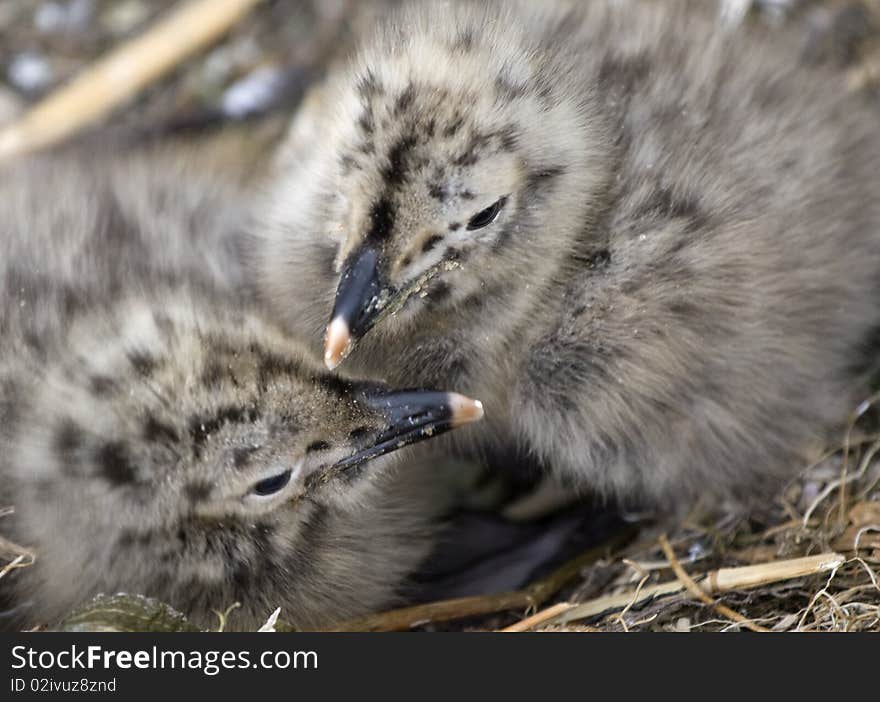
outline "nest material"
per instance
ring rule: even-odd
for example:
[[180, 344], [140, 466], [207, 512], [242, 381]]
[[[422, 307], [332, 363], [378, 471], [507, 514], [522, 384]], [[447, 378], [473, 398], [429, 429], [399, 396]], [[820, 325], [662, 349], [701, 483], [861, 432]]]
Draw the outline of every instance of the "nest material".
[[[748, 514], [728, 509], [697, 509], [679, 524], [642, 526], [623, 549], [618, 544], [590, 553], [521, 592], [419, 606], [341, 624], [338, 628], [426, 628], [597, 631], [726, 631], [747, 628], [775, 631], [880, 631], [880, 426], [874, 398], [860, 407], [839, 446], [831, 450], [783, 490], [768, 509]], [[298, 3], [265, 3], [207, 54], [192, 58], [122, 112], [116, 111], [112, 123], [149, 130], [153, 124], [185, 124], [193, 113], [214, 114], [228, 90], [265, 66], [319, 69], [347, 54], [357, 30], [397, 2], [386, 0], [341, 4], [344, 14], [328, 13], [317, 0]], [[880, 3], [875, 0], [775, 1], [728, 2], [743, 32], [753, 23], [786, 22], [803, 30], [805, 60], [836, 64], [850, 89], [876, 98], [880, 91]], [[44, 0], [23, 0], [0, 13], [0, 53], [7, 67], [19, 52], [35, 52], [56, 69], [54, 86], [87, 69], [107, 47], [128, 41], [172, 3], [127, 2], [132, 20], [127, 26], [110, 12], [121, 3], [93, 2], [93, 19], [61, 31], [46, 31], [36, 19]], [[34, 554], [26, 548], [0, 540], [0, 578], [33, 562]], [[38, 100], [41, 94], [21, 94], [20, 86], [0, 86], [0, 96], [22, 103]]]

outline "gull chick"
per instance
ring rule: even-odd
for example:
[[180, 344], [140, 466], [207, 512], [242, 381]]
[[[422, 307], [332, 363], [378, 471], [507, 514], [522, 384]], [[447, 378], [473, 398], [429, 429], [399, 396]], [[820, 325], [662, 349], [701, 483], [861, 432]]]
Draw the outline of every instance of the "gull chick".
[[876, 108], [847, 90], [839, 74], [798, 64], [798, 42], [784, 32], [728, 30], [700, 3], [632, 1], [581, 3], [419, 3], [381, 28], [350, 67], [325, 87], [327, 107], [306, 164], [284, 168], [274, 181], [251, 249], [258, 285], [280, 320], [303, 336], [331, 369], [347, 358], [351, 368], [394, 383], [448, 385], [483, 398], [489, 419], [480, 429], [453, 437], [464, 449], [517, 447], [576, 486], [614, 495], [681, 504], [698, 494], [753, 497], [799, 468], [806, 453], [835, 432], [866, 390], [880, 335], [880, 130]]
[[242, 223], [243, 195], [220, 178], [192, 172], [179, 159], [154, 158], [54, 158], [17, 166], [0, 178], [0, 389], [0, 500], [15, 511], [0, 520], [2, 536], [36, 553], [35, 564], [6, 573], [0, 585], [8, 609], [1, 620], [8, 626], [50, 624], [97, 593], [133, 592], [155, 597], [177, 607], [202, 626], [216, 626], [216, 614], [239, 602], [228, 621], [232, 627], [256, 629], [278, 606], [291, 624], [306, 629], [370, 611], [393, 602], [433, 543], [433, 519], [444, 506], [438, 482], [428, 466], [410, 465], [399, 472], [383, 454], [481, 417], [480, 404], [454, 393], [392, 390], [382, 384], [336, 377], [308, 359], [295, 340], [267, 321], [236, 273], [233, 252]]

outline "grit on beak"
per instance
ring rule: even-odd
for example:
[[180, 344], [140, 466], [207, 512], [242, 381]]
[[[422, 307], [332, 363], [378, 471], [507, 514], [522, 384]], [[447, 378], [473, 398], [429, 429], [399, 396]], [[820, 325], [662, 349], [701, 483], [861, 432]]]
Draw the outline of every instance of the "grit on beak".
[[391, 285], [383, 273], [380, 253], [371, 246], [365, 246], [351, 254], [344, 264], [336, 294], [333, 312], [325, 334], [324, 361], [326, 367], [332, 371], [342, 362], [361, 338], [382, 319], [400, 309], [414, 293], [424, 289], [431, 279], [452, 264], [444, 260], [423, 273], [417, 278], [398, 288]]
[[366, 392], [363, 397], [365, 404], [384, 418], [387, 426], [371, 439], [368, 446], [335, 463], [331, 468], [341, 471], [402, 447], [436, 436], [445, 432], [482, 419], [484, 413], [482, 403], [457, 393], [420, 390]]

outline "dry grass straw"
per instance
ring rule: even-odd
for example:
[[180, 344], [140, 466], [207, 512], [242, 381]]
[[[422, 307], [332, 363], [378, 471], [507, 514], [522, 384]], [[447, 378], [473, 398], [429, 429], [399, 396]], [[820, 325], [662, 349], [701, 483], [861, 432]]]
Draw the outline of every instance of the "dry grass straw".
[[[825, 454], [779, 494], [771, 506], [748, 515], [735, 510], [695, 513], [667, 533], [656, 533], [648, 526], [641, 540], [609, 563], [595, 564], [584, 572], [585, 587], [569, 595], [570, 605], [555, 605], [554, 616], [542, 617], [540, 612], [514, 626], [517, 631], [540, 626], [557, 628], [577, 621], [602, 631], [637, 630], [673, 631], [749, 629], [763, 631], [880, 631], [880, 449], [878, 393], [862, 403], [852, 416], [839, 447]], [[701, 564], [702, 575], [688, 575], [682, 561]], [[606, 583], [598, 593], [589, 589], [590, 579]], [[590, 578], [591, 572], [604, 569], [605, 578]], [[676, 554], [688, 553], [686, 560]]]
[[[699, 600], [709, 605], [721, 615], [739, 623], [747, 628], [757, 632], [767, 632], [767, 629], [755, 624], [728, 607], [713, 600], [684, 570], [676, 556], [665, 534], [661, 534], [659, 541], [660, 545], [680, 583], [693, 595]], [[839, 559], [835, 555], [834, 563], [837, 563]], [[716, 572], [715, 578], [717, 582], [718, 576]], [[824, 561], [818, 565], [824, 566]]]
[[605, 631], [719, 631], [748, 629], [754, 631], [841, 631], [880, 630], [880, 454], [879, 393], [860, 405], [846, 428], [840, 446], [825, 453], [777, 496], [771, 505], [748, 514], [731, 508], [704, 512], [697, 508], [687, 519], [663, 529], [645, 524], [636, 543], [628, 537], [586, 554], [537, 584], [520, 592], [439, 602], [376, 615], [340, 625], [343, 630], [379, 630], [402, 629], [468, 619], [467, 628], [513, 632], [534, 630]]
[[522, 610], [533, 611], [578, 577], [583, 568], [612, 552], [632, 538], [633, 530], [624, 530], [607, 543], [592, 549], [562, 566], [549, 575], [523, 590], [482, 596], [465, 597], [403, 608], [343, 622], [331, 627], [331, 631], [398, 631], [426, 625], [491, 614], [512, 610]]
[[91, 66], [67, 85], [57, 90], [35, 106], [18, 120], [0, 131], [0, 161], [57, 143], [88, 125], [97, 121], [182, 63], [187, 58], [219, 39], [262, 0], [192, 0], [177, 8], [143, 34], [125, 43]]
[[[0, 566], [0, 580], [10, 572], [15, 569], [31, 566], [36, 561], [36, 554], [31, 550], [25, 547], [18, 545], [2, 536], [0, 536], [0, 557], [8, 560]], [[0, 518], [14, 514], [14, 507], [10, 507], [0, 508]]]

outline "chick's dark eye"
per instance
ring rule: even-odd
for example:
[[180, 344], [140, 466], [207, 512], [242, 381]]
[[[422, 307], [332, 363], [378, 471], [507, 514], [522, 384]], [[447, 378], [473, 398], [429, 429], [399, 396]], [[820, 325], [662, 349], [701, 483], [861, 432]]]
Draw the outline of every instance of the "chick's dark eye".
[[269, 496], [278, 492], [284, 488], [289, 483], [292, 473], [290, 469], [269, 478], [260, 481], [255, 484], [252, 489], [252, 493], [261, 496]]
[[467, 230], [474, 230], [482, 228], [489, 225], [495, 220], [507, 201], [507, 197], [503, 197], [492, 205], [473, 216], [467, 223]]

